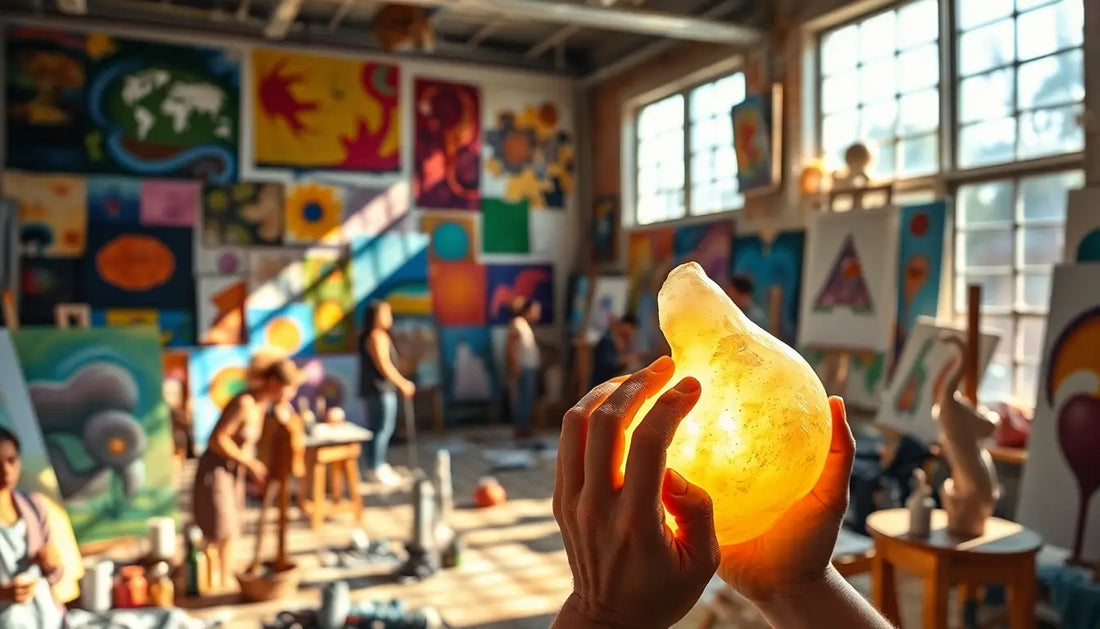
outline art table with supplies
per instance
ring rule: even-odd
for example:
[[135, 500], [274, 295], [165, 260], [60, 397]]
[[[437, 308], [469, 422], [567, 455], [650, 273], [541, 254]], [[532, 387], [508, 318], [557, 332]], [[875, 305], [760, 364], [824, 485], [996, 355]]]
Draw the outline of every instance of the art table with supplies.
[[[319, 529], [328, 515], [346, 512], [352, 513], [357, 523], [362, 519], [363, 505], [358, 486], [360, 475], [358, 460], [364, 442], [370, 441], [374, 436], [370, 431], [345, 421], [340, 424], [316, 424], [306, 439], [306, 486], [299, 491], [299, 507], [309, 515], [311, 528], [315, 530]], [[332, 475], [333, 492], [333, 504], [329, 503], [326, 491], [329, 471]], [[348, 488], [349, 500], [345, 503], [342, 498], [345, 484]]]

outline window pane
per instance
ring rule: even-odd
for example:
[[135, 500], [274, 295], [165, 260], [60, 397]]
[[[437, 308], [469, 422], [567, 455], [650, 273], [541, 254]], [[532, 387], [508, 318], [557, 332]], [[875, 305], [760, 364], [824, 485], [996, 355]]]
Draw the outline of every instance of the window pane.
[[1013, 262], [1012, 254], [1013, 250], [1013, 235], [1012, 230], [1002, 230], [963, 232], [958, 233], [958, 243], [957, 248], [960, 267], [965, 270], [974, 267], [1011, 267]]
[[1016, 9], [1021, 12], [1057, 1], [1058, 0], [1016, 0]]
[[939, 120], [939, 95], [938, 90], [933, 89], [902, 96], [899, 101], [898, 134], [908, 134], [932, 130], [938, 126]]
[[1013, 114], [1013, 68], [1007, 68], [961, 80], [959, 91], [959, 118], [961, 123], [968, 123], [1005, 117]]
[[963, 127], [959, 135], [959, 161], [961, 166], [968, 167], [1010, 161], [1014, 158], [1014, 147], [1016, 131], [1016, 123], [1011, 117]]
[[1083, 108], [1080, 104], [1070, 106], [1022, 113], [1019, 122], [1019, 145], [1017, 153], [1020, 158], [1030, 158], [1081, 150], [1083, 146], [1083, 132], [1078, 120]]
[[[1006, 316], [983, 316], [981, 323], [983, 331], [993, 332], [999, 337], [999, 341], [994, 350], [994, 361], [1003, 361], [1008, 362], [1012, 360], [1014, 351], [1015, 327], [1014, 318]], [[965, 303], [965, 289], [963, 299]]]
[[740, 72], [698, 87], [692, 90], [689, 97], [690, 107], [690, 117], [693, 122], [702, 119], [722, 115], [728, 119], [729, 111], [733, 105], [744, 100], [745, 95], [744, 74]]
[[714, 175], [714, 164], [712, 155], [710, 151], [699, 154], [692, 155], [691, 166], [691, 173], [692, 181], [696, 184], [703, 184], [712, 180]]
[[664, 190], [680, 189], [684, 186], [685, 180], [684, 165], [682, 161], [677, 161], [663, 164], [659, 172], [660, 187]]
[[683, 110], [683, 96], [677, 94], [642, 108], [638, 117], [638, 138], [649, 138], [673, 129], [682, 128], [684, 123]]
[[865, 62], [891, 55], [895, 51], [896, 27], [896, 14], [892, 11], [887, 11], [863, 21], [860, 25], [860, 60]]
[[1065, 221], [1066, 213], [1067, 191], [1083, 186], [1084, 179], [1081, 170], [1022, 179], [1020, 183], [1022, 221], [1045, 220]]
[[1007, 361], [998, 361], [990, 364], [979, 388], [979, 397], [982, 403], [987, 405], [1010, 400], [1012, 396], [1012, 372], [1011, 363]]
[[1011, 14], [1013, 10], [1013, 0], [959, 0], [954, 3], [957, 8], [958, 28], [965, 30]]
[[692, 153], [710, 149], [716, 146], [733, 146], [732, 127], [732, 121], [728, 114], [724, 116], [704, 119], [694, 123], [691, 128], [691, 143]]
[[1018, 365], [1016, 369], [1016, 379], [1013, 398], [1022, 404], [1035, 404], [1038, 387], [1038, 367], [1034, 365]]
[[821, 62], [822, 70], [825, 75], [830, 75], [839, 71], [848, 70], [855, 66], [858, 62], [859, 42], [859, 25], [852, 25], [827, 34], [822, 38], [821, 51]]
[[936, 0], [921, 0], [902, 7], [898, 10], [898, 47], [903, 49], [918, 44], [931, 41], [937, 38], [939, 29], [938, 5]]
[[[964, 34], [960, 37], [959, 50], [959, 71], [961, 75], [967, 76], [1012, 63], [1015, 56], [1013, 20], [1007, 19]], [[963, 5], [980, 4], [986, 0], [980, 2], [962, 2]]]
[[857, 112], [849, 112], [825, 117], [822, 126], [822, 148], [829, 165], [834, 168], [843, 163], [842, 156], [845, 149], [859, 138], [859, 117]]
[[1076, 49], [1069, 52], [1054, 56], [1044, 58], [1021, 65], [1019, 69], [1019, 77], [1018, 108], [1024, 109], [1082, 101], [1085, 93], [1084, 88], [1083, 54], [1082, 50]]
[[893, 57], [888, 57], [882, 60], [870, 63], [862, 67], [860, 75], [860, 100], [864, 103], [870, 102], [893, 96], [896, 90], [895, 84], [897, 67]]
[[893, 179], [896, 167], [896, 147], [892, 140], [879, 143], [871, 141], [867, 142], [868, 147], [871, 151], [873, 159], [869, 169], [869, 173], [872, 179], [878, 180], [885, 179]]
[[898, 171], [900, 175], [911, 176], [918, 176], [935, 172], [938, 164], [938, 139], [935, 133], [899, 141], [899, 148]]
[[980, 184], [961, 186], [958, 193], [958, 219], [960, 226], [969, 227], [984, 224], [1012, 221], [1014, 217], [1012, 183], [1008, 181], [995, 181]]
[[1019, 308], [1048, 310], [1051, 292], [1051, 278], [1049, 274], [1040, 274], [1026, 273], [1019, 276], [1018, 283]]
[[859, 77], [858, 72], [854, 71], [839, 73], [825, 79], [822, 84], [822, 110], [825, 114], [855, 107], [859, 97]]
[[1020, 234], [1021, 245], [1019, 255], [1019, 263], [1023, 265], [1052, 265], [1058, 262], [1062, 256], [1064, 239], [1062, 226], [1054, 227], [1032, 227], [1022, 228]]
[[1039, 362], [1042, 358], [1043, 346], [1046, 322], [1044, 317], [1021, 317], [1019, 321], [1019, 332], [1017, 336], [1016, 349], [1018, 358], [1031, 362]]
[[897, 61], [898, 87], [899, 91], [906, 92], [935, 85], [939, 79], [939, 64], [938, 45], [933, 43], [900, 54]]
[[878, 140], [894, 137], [897, 111], [897, 103], [893, 98], [865, 106], [862, 112], [862, 117], [860, 133], [860, 138]]
[[1024, 60], [1033, 58], [1080, 45], [1083, 40], [1083, 0], [1062, 0], [1061, 2], [1019, 15], [1017, 19], [1018, 47], [1019, 59]]
[[720, 181], [726, 181], [735, 182], [737, 173], [736, 154], [732, 145], [717, 148], [714, 152], [715, 168], [716, 179]]

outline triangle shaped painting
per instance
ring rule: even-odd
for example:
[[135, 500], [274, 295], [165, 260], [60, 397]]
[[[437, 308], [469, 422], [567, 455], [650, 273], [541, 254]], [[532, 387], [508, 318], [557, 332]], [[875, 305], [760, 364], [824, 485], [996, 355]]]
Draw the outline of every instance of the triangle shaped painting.
[[826, 279], [814, 300], [814, 310], [818, 312], [830, 312], [835, 308], [846, 307], [858, 313], [872, 312], [873, 308], [871, 295], [864, 277], [863, 268], [852, 237], [849, 233], [845, 239]]

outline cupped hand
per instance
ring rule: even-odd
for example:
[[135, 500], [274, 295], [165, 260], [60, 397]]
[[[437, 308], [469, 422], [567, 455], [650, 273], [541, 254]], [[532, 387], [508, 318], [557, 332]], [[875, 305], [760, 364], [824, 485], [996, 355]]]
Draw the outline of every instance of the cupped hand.
[[248, 473], [253, 477], [253, 479], [262, 484], [266, 482], [269, 472], [267, 467], [264, 463], [257, 459], [251, 459], [246, 465]]
[[832, 441], [823, 472], [811, 492], [790, 508], [768, 532], [745, 543], [723, 547], [719, 576], [742, 595], [756, 603], [766, 603], [772, 600], [795, 597], [825, 578], [848, 502], [849, 479], [855, 454], [855, 443], [846, 419], [844, 403], [839, 397], [829, 399], [832, 416]]
[[[555, 517], [561, 528], [575, 588], [554, 624], [560, 627], [670, 627], [694, 606], [718, 565], [719, 550], [714, 531], [712, 504], [704, 491], [665, 466], [666, 451], [680, 421], [699, 400], [699, 382], [688, 377], [661, 396], [633, 433], [625, 473], [620, 472], [625, 451], [625, 431], [646, 399], [658, 393], [674, 374], [674, 363], [666, 356], [626, 379], [618, 378], [595, 388], [565, 415], [561, 432], [553, 503]], [[678, 529], [674, 534], [665, 523], [664, 508], [675, 518]]]

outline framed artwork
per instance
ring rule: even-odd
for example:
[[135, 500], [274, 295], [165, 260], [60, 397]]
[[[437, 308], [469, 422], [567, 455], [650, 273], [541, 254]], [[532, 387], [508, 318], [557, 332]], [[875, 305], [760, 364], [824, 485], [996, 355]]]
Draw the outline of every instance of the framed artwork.
[[486, 267], [477, 263], [463, 262], [441, 262], [429, 264], [429, 282], [434, 314], [440, 326], [486, 326], [488, 321], [487, 305], [489, 305]]
[[1095, 186], [1070, 191], [1068, 197], [1065, 231], [1064, 260], [1066, 264], [1085, 263], [1100, 263], [1100, 188]]
[[501, 325], [509, 323], [512, 318], [512, 306], [515, 299], [522, 298], [536, 302], [540, 305], [541, 317], [535, 324], [551, 324], [554, 320], [554, 267], [548, 264], [538, 265], [493, 264], [486, 266], [488, 324], [493, 325]]
[[83, 270], [88, 303], [97, 308], [125, 307], [190, 309], [194, 304], [192, 265], [193, 230], [182, 228], [119, 227], [100, 226], [90, 232]]
[[782, 172], [782, 131], [783, 93], [781, 84], [776, 83], [764, 94], [749, 94], [743, 101], [732, 108], [731, 114], [739, 191], [743, 193], [773, 190], [779, 188]]
[[144, 225], [153, 226], [194, 228], [202, 206], [202, 185], [196, 181], [180, 181], [148, 179], [141, 182], [140, 222]]
[[572, 128], [572, 113], [559, 94], [548, 94], [543, 98], [534, 98], [528, 93], [499, 90], [485, 90], [485, 105], [484, 143], [481, 180], [482, 196], [512, 202], [526, 201], [532, 210], [551, 209], [565, 209], [575, 189], [575, 141]]
[[308, 252], [304, 265], [306, 300], [314, 308], [315, 351], [320, 354], [336, 354], [353, 351], [356, 327], [352, 319], [354, 312], [349, 258], [339, 250], [321, 250], [315, 249]]
[[291, 303], [275, 309], [263, 309], [250, 306], [246, 308], [246, 320], [248, 332], [249, 346], [254, 352], [264, 348], [271, 348], [292, 357], [310, 356], [314, 353], [315, 333], [313, 308], [307, 304]]
[[188, 373], [189, 395], [192, 402], [193, 424], [192, 430], [196, 450], [200, 452], [205, 450], [210, 436], [222, 412], [232, 399], [247, 388], [247, 372], [250, 356], [248, 348], [244, 346], [226, 346], [197, 347], [190, 352]]
[[527, 202], [510, 203], [495, 199], [482, 199], [481, 240], [484, 254], [528, 254], [531, 250], [530, 215]]
[[900, 227], [898, 253], [897, 322], [895, 330], [894, 356], [901, 357], [906, 340], [919, 316], [935, 317], [938, 312], [947, 211], [946, 201], [937, 201], [932, 203], [912, 206], [905, 206], [900, 209]]
[[[752, 279], [754, 291], [753, 300], [768, 316], [768, 320], [778, 323], [778, 328], [768, 331], [793, 347], [797, 337], [805, 241], [805, 231], [788, 231], [778, 233], [771, 241], [766, 241], [758, 235], [739, 237], [733, 241], [731, 268], [733, 275], [743, 275]], [[779, 314], [771, 312], [777, 298], [779, 305]]]
[[440, 329], [440, 344], [445, 398], [451, 402], [484, 402], [492, 400], [495, 395], [495, 381], [493, 373], [493, 354], [491, 334], [489, 327], [445, 327]]
[[431, 262], [472, 262], [476, 260], [479, 247], [477, 238], [479, 230], [474, 216], [449, 213], [424, 213], [420, 221], [420, 231], [430, 236], [431, 244], [429, 251]]
[[315, 183], [301, 183], [289, 186], [285, 207], [286, 219], [284, 242], [291, 244], [325, 244], [330, 245], [343, 243], [342, 225], [344, 218], [344, 189], [331, 185]]
[[481, 145], [481, 98], [478, 86], [421, 78], [416, 78], [414, 89], [415, 134], [414, 176], [415, 206], [428, 209], [457, 209], [476, 210], [480, 207]]
[[236, 183], [227, 185], [209, 185], [204, 189], [202, 207], [202, 245], [206, 247], [233, 246], [276, 245], [283, 243], [285, 212], [285, 189], [281, 183]]
[[87, 200], [88, 222], [93, 225], [138, 225], [141, 221], [141, 205], [142, 185], [140, 179], [114, 176], [92, 176], [87, 178]]
[[622, 276], [598, 276], [595, 280], [592, 295], [586, 340], [591, 344], [597, 343], [610, 328], [613, 323], [626, 313], [627, 301], [629, 289], [629, 278]]
[[19, 223], [19, 244], [23, 257], [80, 258], [85, 252], [87, 233], [88, 209], [87, 204], [88, 198], [87, 180], [82, 177], [8, 172], [3, 174], [3, 196], [15, 202]]
[[606, 263], [613, 262], [618, 259], [619, 229], [621, 222], [619, 200], [617, 196], [612, 195], [599, 198], [594, 205], [590, 236], [592, 245], [592, 261]]

